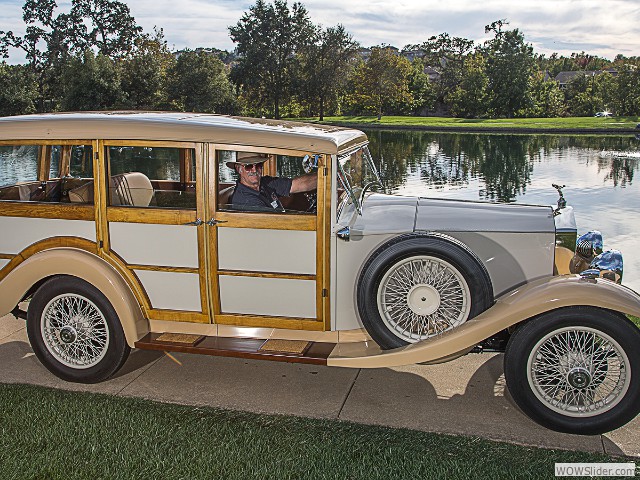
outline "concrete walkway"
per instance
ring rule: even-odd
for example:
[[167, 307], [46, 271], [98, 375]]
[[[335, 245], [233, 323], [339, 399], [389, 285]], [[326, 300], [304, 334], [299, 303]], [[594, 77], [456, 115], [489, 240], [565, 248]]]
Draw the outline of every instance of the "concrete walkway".
[[162, 353], [134, 350], [123, 368], [112, 380], [95, 385], [84, 385], [65, 382], [52, 375], [39, 363], [28, 343], [24, 321], [7, 316], [0, 319], [0, 383], [26, 383], [68, 390], [79, 390], [130, 397], [139, 397], [165, 402], [193, 405], [203, 405], [256, 412], [333, 419], [442, 433], [477, 436], [489, 439], [527, 445], [640, 457], [640, 417], [620, 429], [605, 435], [587, 436], [570, 435], [553, 432], [537, 425], [521, 413], [505, 389], [501, 354], [469, 355], [445, 364], [432, 366], [413, 365], [399, 368], [363, 370], [322, 367], [308, 365], [179, 354], [173, 354], [183, 365], [178, 364]]

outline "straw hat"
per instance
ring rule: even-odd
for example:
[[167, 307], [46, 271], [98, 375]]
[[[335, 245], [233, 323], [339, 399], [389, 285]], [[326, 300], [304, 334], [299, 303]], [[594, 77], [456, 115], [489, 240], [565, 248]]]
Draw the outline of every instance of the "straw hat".
[[234, 169], [236, 164], [243, 164], [243, 165], [259, 163], [263, 163], [267, 161], [267, 157], [261, 154], [249, 152], [236, 152], [236, 162], [231, 161], [226, 163], [227, 167]]

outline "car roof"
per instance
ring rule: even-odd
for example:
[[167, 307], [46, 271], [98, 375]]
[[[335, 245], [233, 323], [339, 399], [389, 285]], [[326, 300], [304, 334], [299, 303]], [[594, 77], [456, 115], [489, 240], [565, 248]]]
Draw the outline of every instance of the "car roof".
[[335, 154], [342, 153], [368, 141], [366, 135], [359, 130], [339, 127], [288, 121], [229, 116], [213, 114], [169, 112], [112, 111], [108, 112], [75, 112], [26, 115], [0, 118], [0, 140], [90, 140], [94, 139], [129, 140], [191, 141], [235, 145], [288, 149], [308, 152]]

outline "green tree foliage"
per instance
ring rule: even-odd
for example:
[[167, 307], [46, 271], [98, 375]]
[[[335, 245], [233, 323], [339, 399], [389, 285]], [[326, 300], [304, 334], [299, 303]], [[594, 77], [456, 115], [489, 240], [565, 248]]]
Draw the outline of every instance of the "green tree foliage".
[[407, 113], [419, 115], [427, 111], [435, 109], [436, 99], [436, 93], [435, 86], [429, 80], [428, 75], [424, 73], [425, 66], [422, 59], [415, 59], [411, 64], [411, 70], [409, 76], [409, 91], [413, 101], [405, 106], [403, 113]]
[[518, 29], [504, 31], [502, 27], [509, 24], [504, 20], [498, 20], [485, 27], [485, 33], [494, 32], [494, 38], [486, 42], [484, 48], [487, 58], [487, 75], [489, 79], [489, 88], [491, 92], [491, 109], [494, 115], [500, 117], [512, 117], [526, 107], [529, 79], [533, 72], [534, 63], [533, 50], [530, 44], [525, 43], [524, 36]]
[[424, 51], [424, 60], [427, 65], [436, 66], [440, 66], [441, 73], [441, 77], [436, 87], [437, 100], [442, 104], [446, 103], [446, 97], [452, 93], [458, 86], [462, 80], [465, 61], [467, 57], [474, 49], [474, 42], [465, 38], [459, 37], [451, 37], [447, 32], [431, 37], [425, 42], [420, 45], [415, 45], [411, 48], [418, 48]]
[[545, 80], [545, 76], [543, 72], [538, 72], [530, 76], [528, 96], [529, 103], [521, 113], [522, 116], [539, 118], [544, 117], [556, 117], [563, 116], [565, 112], [564, 99], [564, 95], [556, 81], [552, 80]]
[[375, 112], [379, 120], [384, 113], [401, 110], [404, 104], [411, 104], [413, 99], [409, 90], [409, 78], [411, 71], [411, 64], [406, 58], [396, 55], [389, 47], [374, 47], [368, 60], [359, 64], [354, 71], [353, 80], [354, 92], [350, 95], [349, 102], [355, 110], [370, 112]]
[[21, 36], [16, 35], [11, 31], [0, 31], [0, 53], [7, 59], [8, 47], [13, 47], [23, 51], [30, 69], [38, 85], [38, 110], [42, 111], [56, 108], [63, 82], [62, 78], [64, 66], [71, 56], [81, 54], [88, 48], [95, 48], [104, 55], [119, 56], [132, 50], [135, 39], [141, 34], [141, 28], [137, 26], [126, 5], [116, 0], [71, 0], [71, 13], [59, 13], [56, 0], [26, 0], [23, 9], [23, 20], [25, 24], [25, 34]]
[[483, 55], [477, 54], [466, 61], [462, 74], [462, 78], [460, 83], [453, 92], [449, 95], [448, 100], [451, 106], [451, 111], [454, 116], [470, 118], [477, 118], [485, 115], [487, 111], [489, 98], [488, 89], [489, 80], [485, 71], [485, 61]]
[[143, 35], [136, 40], [135, 48], [131, 55], [122, 61], [121, 85], [125, 98], [123, 99], [125, 107], [135, 109], [169, 109], [168, 96], [168, 87], [169, 77], [176, 62], [175, 57], [169, 50], [162, 30], [156, 30], [153, 35]]
[[71, 58], [66, 68], [67, 83], [62, 104], [64, 109], [73, 111], [82, 110], [103, 110], [116, 108], [121, 104], [122, 96], [118, 65], [110, 58], [101, 54], [96, 55], [90, 50], [86, 50], [83, 54]]
[[640, 68], [634, 65], [626, 64], [620, 70], [616, 78], [616, 86], [613, 98], [613, 109], [617, 115], [638, 115], [640, 112]]
[[237, 53], [241, 56], [232, 73], [233, 79], [247, 97], [247, 101], [256, 110], [262, 107], [270, 108], [274, 118], [280, 118], [280, 106], [287, 101], [291, 92], [292, 74], [296, 67], [296, 53], [311, 41], [315, 32], [304, 5], [295, 2], [290, 9], [286, 0], [277, 0], [272, 4], [268, 4], [263, 0], [257, 0], [255, 4], [245, 13], [235, 26], [229, 27], [230, 36], [233, 42], [237, 44]]
[[578, 75], [568, 84], [564, 92], [565, 98], [565, 103], [571, 115], [576, 116], [593, 116], [597, 111], [613, 110], [618, 112], [620, 105], [616, 102], [617, 94], [619, 90], [617, 86], [618, 78], [614, 78], [609, 72], [605, 72], [595, 75], [591, 73]]
[[114, 58], [122, 57], [131, 52], [135, 45], [136, 41], [142, 33], [142, 28], [136, 24], [135, 20], [131, 15], [127, 5], [116, 0], [72, 0], [71, 18], [76, 22], [74, 30], [75, 46], [83, 49], [95, 47], [100, 54]]
[[21, 65], [11, 66], [3, 62], [0, 65], [0, 115], [4, 116], [31, 113], [35, 111], [36, 102], [38, 94], [36, 82], [30, 70], [26, 67]]
[[328, 102], [337, 103], [339, 94], [343, 92], [350, 73], [353, 67], [358, 45], [341, 24], [337, 26], [324, 29], [318, 28], [311, 42], [300, 49], [301, 90], [303, 98], [310, 107], [310, 111], [318, 113], [320, 120], [323, 120]]
[[204, 51], [191, 51], [187, 50], [180, 55], [171, 73], [170, 98], [180, 110], [195, 112], [222, 113], [234, 113], [237, 107], [234, 90], [226, 72], [226, 68], [220, 59], [215, 56]]

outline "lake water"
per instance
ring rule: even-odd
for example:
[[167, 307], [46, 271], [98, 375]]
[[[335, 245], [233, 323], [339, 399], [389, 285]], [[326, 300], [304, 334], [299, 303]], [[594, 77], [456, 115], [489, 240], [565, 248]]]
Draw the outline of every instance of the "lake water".
[[371, 129], [366, 132], [371, 140], [371, 152], [384, 178], [385, 188], [390, 193], [444, 198], [551, 205], [556, 205], [558, 196], [552, 184], [566, 185], [563, 191], [569, 205], [574, 207], [579, 235], [593, 229], [601, 230], [605, 249], [619, 249], [624, 255], [624, 284], [640, 292], [640, 178], [634, 179], [640, 168], [640, 141], [632, 135], [623, 136], [463, 134], [435, 133], [416, 131], [384, 131]]

